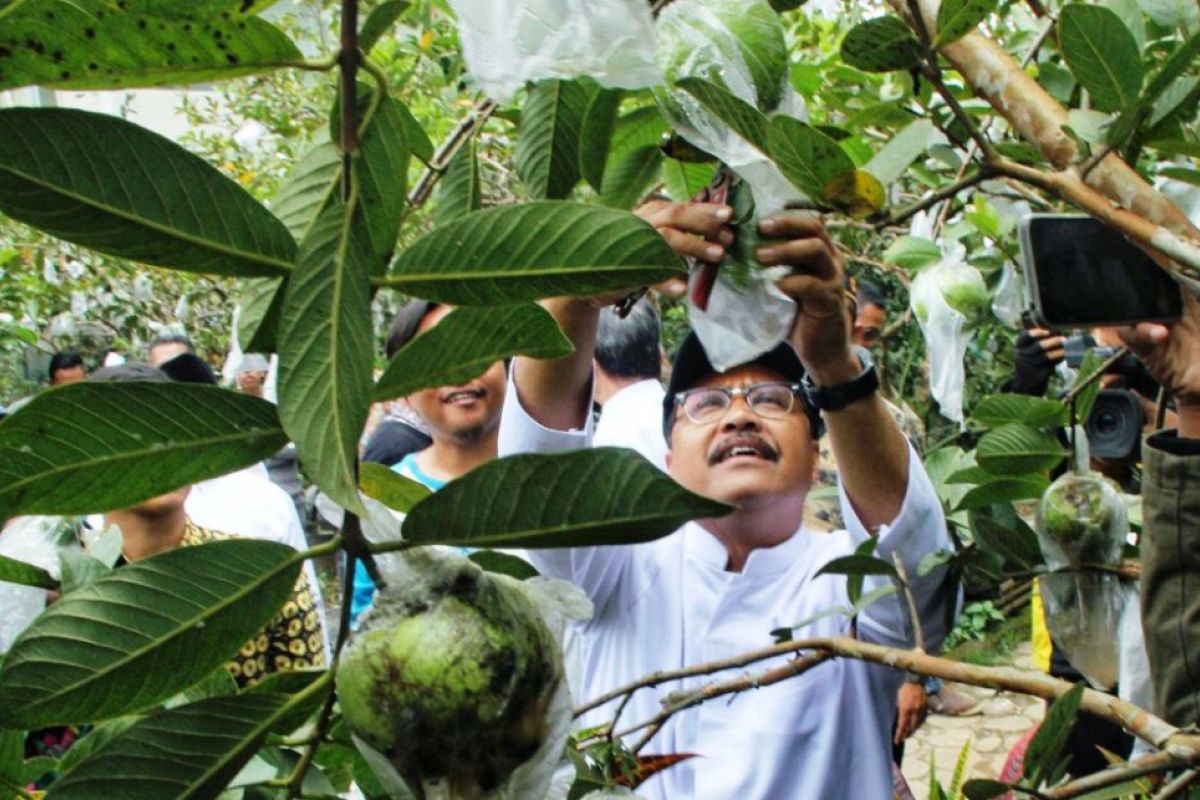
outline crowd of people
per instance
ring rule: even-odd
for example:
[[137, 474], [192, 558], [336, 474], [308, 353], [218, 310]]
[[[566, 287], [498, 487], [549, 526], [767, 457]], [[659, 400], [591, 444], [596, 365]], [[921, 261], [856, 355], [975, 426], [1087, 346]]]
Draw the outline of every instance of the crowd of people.
[[[362, 455], [436, 491], [492, 458], [526, 452], [552, 453], [593, 446], [631, 447], [686, 488], [734, 506], [726, 517], [689, 522], [673, 534], [649, 544], [529, 551], [526, 556], [540, 572], [572, 582], [588, 594], [596, 614], [571, 632], [569, 660], [573, 695], [579, 700], [598, 696], [647, 674], [725, 659], [767, 645], [773, 629], [796, 626], [796, 638], [852, 635], [866, 641], [937, 651], [962, 597], [947, 568], [917, 569], [928, 554], [953, 549], [941, 503], [921, 463], [922, 431], [910, 409], [884, 399], [870, 353], [886, 325], [886, 299], [865, 281], [849, 299], [843, 261], [818, 215], [788, 211], [760, 220], [759, 229], [772, 242], [756, 254], [763, 265], [789, 268], [777, 286], [801, 308], [786, 342], [734, 368], [718, 372], [693, 333], [666, 359], [655, 303], [643, 298], [624, 316], [611, 307], [626, 294], [543, 301], [576, 349], [564, 359], [497, 362], [464, 384], [424, 389], [386, 405], [385, 415], [364, 438]], [[891, 798], [903, 741], [920, 725], [926, 710], [967, 713], [974, 702], [935, 681], [851, 659], [834, 659], [791, 679], [673, 715], [650, 739], [650, 752], [702, 754], [661, 772], [638, 789], [645, 798]], [[1200, 313], [1190, 297], [1184, 321], [1101, 333], [1129, 345], [1156, 381], [1175, 395], [1174, 430], [1153, 434], [1140, 455], [1145, 516], [1141, 602], [1156, 710], [1178, 725], [1200, 721], [1200, 665], [1188, 639], [1200, 617], [1200, 599], [1185, 589], [1200, 569], [1200, 494], [1192, 487], [1200, 466]], [[118, 566], [177, 548], [243, 535], [304, 548], [313, 530], [293, 449], [269, 461], [84, 521], [82, 527], [119, 527], [124, 544]], [[276, 619], [228, 661], [240, 686], [274, 672], [329, 663], [329, 626], [317, 574], [309, 561]], [[183, 335], [169, 335], [152, 342], [144, 360], [88, 371], [78, 353], [57, 353], [47, 375], [51, 388], [80, 380], [219, 382]], [[682, 257], [713, 262], [733, 243], [730, 207], [651, 200], [638, 210]], [[820, 612], [850, 604], [844, 577], [817, 573], [823, 565], [873, 541], [875, 557], [902, 562], [910, 577], [907, 595], [893, 594], [868, 605], [853, 619]], [[1063, 350], [1059, 336], [1035, 329], [1020, 338], [1011, 391], [1041, 394]], [[676, 681], [591, 710], [582, 725], [647, 719], [659, 710], [662, 697], [739, 673], [731, 670]], [[452, 308], [415, 299], [401, 308], [387, 334], [387, 357], [438, 324]], [[234, 390], [263, 398], [268, 382], [268, 359], [247, 355], [235, 377]], [[353, 583], [352, 625], [371, 604], [376, 589], [362, 567], [343, 579]], [[1075, 775], [1098, 769], [1096, 739], [1080, 735]], [[1120, 753], [1126, 739], [1105, 739], [1105, 746]], [[1066, 662], [1050, 672], [1072, 677]], [[867, 590], [887, 578], [869, 576]], [[784, 655], [762, 667], [788, 664]]]

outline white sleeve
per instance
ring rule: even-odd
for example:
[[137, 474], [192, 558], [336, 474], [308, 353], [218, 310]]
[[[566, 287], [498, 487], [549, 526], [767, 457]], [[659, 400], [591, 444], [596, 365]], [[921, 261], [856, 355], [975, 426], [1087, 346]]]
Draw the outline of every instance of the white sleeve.
[[[935, 653], [953, 624], [958, 611], [960, 592], [958, 586], [950, 581], [945, 565], [922, 577], [918, 576], [918, 565], [925, 556], [938, 551], [952, 549], [941, 504], [916, 451], [909, 444], [909, 472], [906, 493], [901, 509], [891, 524], [880, 526], [875, 557], [893, 563], [893, 554], [898, 552], [905, 567], [920, 619], [926, 650]], [[910, 647], [914, 645], [908, 604], [902, 593], [898, 592], [872, 603], [858, 617], [859, 635], [865, 640], [893, 646]], [[865, 541], [869, 535], [856, 513], [839, 480], [839, 497], [846, 526], [855, 544]], [[893, 579], [886, 576], [866, 576], [863, 595]]]
[[[598, 618], [623, 577], [628, 573], [632, 557], [629, 546], [603, 546], [550, 549], [535, 549], [526, 551], [527, 559], [543, 574], [570, 581], [584, 591], [593, 602]], [[522, 405], [510, 370], [509, 383], [499, 431], [498, 455], [502, 457], [524, 453], [556, 453], [582, 449], [590, 446], [594, 428], [591, 413], [582, 428], [563, 431], [545, 427], [531, 417]]]

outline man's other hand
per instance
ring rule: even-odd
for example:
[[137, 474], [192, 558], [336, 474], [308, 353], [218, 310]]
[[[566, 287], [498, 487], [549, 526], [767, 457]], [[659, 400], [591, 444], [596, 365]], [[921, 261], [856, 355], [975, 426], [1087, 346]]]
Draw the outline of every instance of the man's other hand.
[[923, 683], [916, 683], [906, 682], [901, 685], [897, 698], [897, 718], [894, 737], [894, 744], [898, 745], [905, 741], [923, 724], [926, 712], [927, 696], [925, 687]]
[[1184, 314], [1178, 321], [1167, 323], [1142, 322], [1132, 327], [1118, 328], [1117, 332], [1122, 340], [1146, 366], [1156, 380], [1175, 396], [1179, 416], [1180, 435], [1189, 438], [1200, 438], [1200, 302], [1188, 291], [1184, 289]]
[[642, 204], [633, 212], [654, 226], [676, 253], [683, 257], [692, 258], [711, 263], [719, 262], [725, 256], [725, 247], [734, 241], [733, 229], [729, 224], [733, 211], [730, 206], [707, 203], [688, 203], [684, 204], [655, 199]]

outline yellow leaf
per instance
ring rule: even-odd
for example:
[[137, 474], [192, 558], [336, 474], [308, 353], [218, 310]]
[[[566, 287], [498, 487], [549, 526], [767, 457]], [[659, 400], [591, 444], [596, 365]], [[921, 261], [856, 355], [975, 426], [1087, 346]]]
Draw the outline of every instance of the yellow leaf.
[[836, 175], [826, 183], [822, 190], [822, 199], [855, 219], [862, 219], [873, 215], [883, 208], [885, 200], [885, 190], [879, 180], [869, 173], [859, 170], [853, 170]]
[[422, 35], [419, 42], [420, 48], [423, 51], [428, 50], [432, 44], [434, 39], [434, 30], [427, 30]]

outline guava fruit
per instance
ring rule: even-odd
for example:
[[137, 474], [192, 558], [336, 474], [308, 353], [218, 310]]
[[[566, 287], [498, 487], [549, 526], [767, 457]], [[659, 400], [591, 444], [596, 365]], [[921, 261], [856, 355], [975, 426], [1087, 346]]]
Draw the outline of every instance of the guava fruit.
[[1111, 564], [1119, 560], [1122, 543], [1127, 532], [1126, 512], [1119, 491], [1111, 482], [1096, 473], [1071, 472], [1059, 477], [1044, 493], [1038, 506], [1036, 519], [1037, 529], [1045, 545], [1054, 545], [1069, 563], [1075, 566], [1086, 563]]
[[783, 99], [788, 80], [789, 60], [784, 28], [781, 19], [766, 0], [676, 0], [662, 12], [657, 25], [656, 61], [666, 80], [666, 87], [655, 91], [655, 95], [671, 118], [680, 113], [676, 102], [688, 95], [673, 85], [683, 77], [697, 77], [721, 86], [767, 113], [775, 110]]
[[966, 318], [968, 327], [976, 326], [986, 315], [992, 301], [985, 281], [979, 270], [965, 263], [950, 263], [944, 262], [920, 272], [914, 282], [911, 296], [913, 309], [919, 321], [923, 323], [928, 322], [928, 311], [931, 300], [929, 292], [937, 291], [948, 306]]
[[548, 732], [547, 712], [564, 673], [559, 645], [531, 601], [506, 578], [486, 573], [464, 558], [433, 560], [422, 580], [399, 589], [379, 592], [374, 606], [343, 651], [336, 677], [337, 696], [348, 727], [360, 738], [387, 758], [412, 788], [440, 781], [457, 798], [479, 797], [500, 785], [539, 749]]

